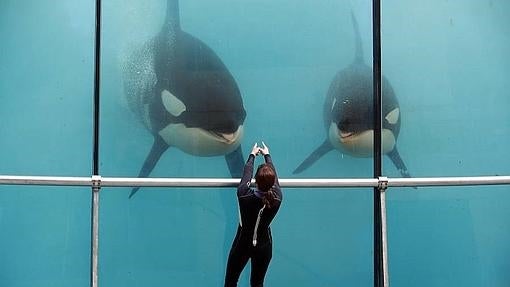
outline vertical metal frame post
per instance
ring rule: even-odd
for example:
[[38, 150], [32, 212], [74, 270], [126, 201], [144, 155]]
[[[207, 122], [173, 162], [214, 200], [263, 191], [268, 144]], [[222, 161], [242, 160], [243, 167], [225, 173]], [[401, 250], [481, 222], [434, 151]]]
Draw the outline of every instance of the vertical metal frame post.
[[99, 174], [99, 125], [100, 115], [99, 111], [100, 105], [100, 81], [101, 37], [101, 0], [95, 0], [95, 50], [94, 55], [95, 59], [94, 70], [94, 86], [93, 117], [93, 134], [92, 185], [91, 223], [91, 262], [90, 283], [92, 287], [98, 287], [98, 254], [99, 232], [99, 193], [101, 181]]
[[[382, 159], [381, 142], [382, 116], [381, 73], [381, 35], [380, 4], [380, 0], [373, 0], [372, 4], [373, 44], [373, 101], [374, 121], [373, 125], [374, 135], [374, 178], [378, 178], [382, 176]], [[385, 197], [381, 196], [384, 191], [377, 186], [374, 190], [374, 279], [374, 286], [377, 287], [385, 286], [384, 266], [383, 259], [384, 255], [383, 246], [383, 238], [382, 225], [383, 227], [382, 209]]]

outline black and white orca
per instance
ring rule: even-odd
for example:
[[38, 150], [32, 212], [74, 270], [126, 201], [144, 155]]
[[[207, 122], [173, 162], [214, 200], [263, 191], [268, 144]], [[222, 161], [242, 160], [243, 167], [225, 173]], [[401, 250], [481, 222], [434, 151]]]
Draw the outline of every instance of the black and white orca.
[[[246, 115], [240, 91], [234, 78], [217, 54], [203, 42], [182, 30], [180, 24], [179, 2], [175, 0], [168, 0], [165, 22], [160, 32], [132, 54], [123, 66], [124, 87], [129, 107], [154, 137], [154, 143], [139, 173], [139, 177], [147, 177], [153, 169], [164, 152], [170, 147], [175, 147], [189, 154], [197, 156], [224, 156], [232, 177], [240, 177], [244, 163], [241, 145], [243, 134], [243, 125]], [[133, 188], [130, 199], [139, 188]]]
[[[300, 173], [309, 167], [324, 155], [334, 149], [355, 157], [373, 157], [373, 140], [374, 136], [373, 123], [373, 70], [364, 62], [361, 39], [357, 22], [352, 14], [356, 45], [355, 58], [351, 65], [336, 74], [329, 88], [323, 110], [324, 122], [327, 133], [326, 140], [294, 170], [294, 174]], [[382, 122], [382, 152], [390, 158], [403, 177], [410, 177], [408, 170], [400, 156], [396, 145], [401, 123], [401, 116], [399, 104], [390, 82], [383, 75], [382, 84]]]

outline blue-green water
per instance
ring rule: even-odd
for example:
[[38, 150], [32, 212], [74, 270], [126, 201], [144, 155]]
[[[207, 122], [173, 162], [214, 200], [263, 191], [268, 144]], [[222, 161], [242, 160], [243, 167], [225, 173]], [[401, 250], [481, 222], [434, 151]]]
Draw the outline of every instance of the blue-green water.
[[[394, 1], [383, 2], [382, 53], [383, 72], [390, 81], [399, 100], [402, 120], [397, 146], [413, 177], [441, 176], [509, 175], [510, 103], [510, 55], [510, 1]], [[276, 1], [194, 0], [180, 2], [181, 27], [210, 46], [230, 69], [240, 88], [247, 114], [243, 143], [245, 154], [253, 142], [263, 140], [269, 145], [281, 178], [338, 178], [371, 177], [373, 160], [330, 152], [299, 176], [291, 172], [326, 136], [321, 117], [326, 92], [335, 73], [350, 64], [354, 56], [354, 38], [351, 17], [352, 10], [360, 24], [366, 62], [371, 62], [371, 1]], [[94, 1], [20, 1], [4, 0], [0, 2], [0, 174], [25, 175], [89, 176], [92, 168], [92, 126]], [[184, 189], [144, 188], [132, 199], [128, 201], [129, 188], [103, 188], [101, 192], [99, 276], [100, 286], [221, 286], [225, 259], [237, 219], [234, 189]], [[387, 193], [390, 284], [394, 286], [509, 286], [508, 262], [510, 231], [506, 219], [510, 216], [508, 186], [392, 189]], [[285, 203], [273, 224], [274, 254], [266, 280], [267, 286], [373, 286], [372, 189], [285, 189]], [[0, 286], [89, 286], [90, 265], [90, 189], [79, 187], [38, 187], [0, 186]], [[152, 137], [128, 109], [124, 94], [121, 66], [129, 53], [158, 32], [164, 17], [165, 1], [114, 1], [103, 1], [100, 157], [100, 173], [104, 176], [136, 176], [152, 144]], [[223, 157], [193, 157], [175, 149], [167, 150], [150, 176], [156, 177], [230, 177]], [[384, 158], [384, 174], [391, 177], [401, 176], [389, 160]], [[232, 207], [221, 205], [224, 198], [230, 199]], [[241, 286], [248, 286], [245, 275]]]

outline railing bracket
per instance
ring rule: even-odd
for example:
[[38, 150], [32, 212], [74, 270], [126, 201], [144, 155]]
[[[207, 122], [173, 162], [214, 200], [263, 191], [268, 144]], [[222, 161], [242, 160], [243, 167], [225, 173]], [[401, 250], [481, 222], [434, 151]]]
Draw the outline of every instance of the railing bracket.
[[383, 176], [379, 177], [378, 178], [378, 187], [376, 188], [380, 189], [378, 190], [383, 192], [387, 189], [388, 185], [388, 178], [386, 177], [381, 177]]
[[98, 192], [101, 188], [101, 183], [102, 177], [98, 175], [93, 175], [91, 179], [92, 185], [92, 189], [94, 192]]

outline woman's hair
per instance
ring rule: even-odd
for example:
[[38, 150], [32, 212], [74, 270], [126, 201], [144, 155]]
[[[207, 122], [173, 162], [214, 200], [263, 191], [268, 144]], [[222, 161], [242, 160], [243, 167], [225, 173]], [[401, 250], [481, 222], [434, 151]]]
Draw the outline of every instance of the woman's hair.
[[276, 176], [275, 172], [271, 166], [267, 164], [261, 164], [258, 168], [255, 175], [255, 180], [257, 184], [258, 190], [262, 192], [264, 195], [262, 199], [263, 203], [269, 208], [273, 206], [276, 200], [274, 192], [272, 188], [274, 184]]

